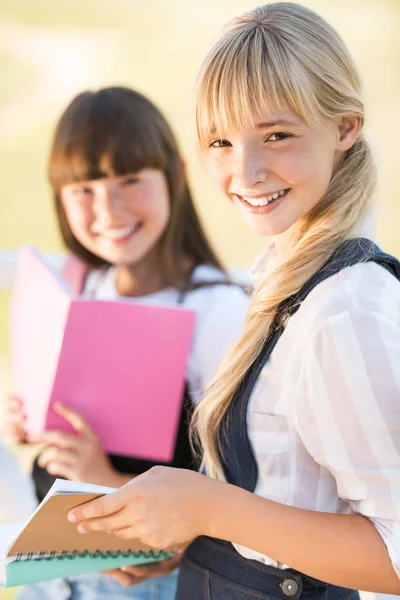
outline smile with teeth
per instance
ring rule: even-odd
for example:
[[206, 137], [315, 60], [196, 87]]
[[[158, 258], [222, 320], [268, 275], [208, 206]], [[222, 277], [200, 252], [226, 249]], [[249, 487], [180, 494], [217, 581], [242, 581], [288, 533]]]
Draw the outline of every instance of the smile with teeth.
[[137, 223], [133, 226], [129, 226], [112, 229], [102, 230], [104, 231], [99, 232], [101, 236], [106, 238], [112, 241], [116, 241], [121, 240], [136, 232], [141, 227], [141, 223]]
[[265, 206], [275, 200], [284, 195], [289, 189], [285, 189], [268, 196], [260, 196], [256, 198], [242, 196], [243, 200], [244, 200], [252, 206], [254, 207]]

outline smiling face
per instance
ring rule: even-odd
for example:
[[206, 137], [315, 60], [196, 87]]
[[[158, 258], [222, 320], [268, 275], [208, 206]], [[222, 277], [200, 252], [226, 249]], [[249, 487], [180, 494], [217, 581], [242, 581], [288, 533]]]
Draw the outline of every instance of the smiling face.
[[164, 173], [159, 170], [147, 168], [135, 173], [122, 176], [109, 177], [83, 182], [76, 182], [63, 186], [61, 190], [61, 199], [68, 223], [75, 238], [91, 253], [114, 265], [134, 265], [146, 259], [156, 247], [168, 224], [170, 213], [168, 188]]
[[235, 204], [246, 221], [254, 230], [263, 235], [278, 235], [288, 230], [315, 207], [327, 190], [335, 164], [339, 161], [344, 151], [354, 143], [359, 131], [358, 118], [349, 116], [325, 127], [314, 128], [289, 109], [275, 111], [265, 119], [258, 117], [254, 119], [254, 123], [239, 130], [225, 131], [223, 137], [211, 139], [206, 154], [206, 167], [215, 184], [231, 202]]

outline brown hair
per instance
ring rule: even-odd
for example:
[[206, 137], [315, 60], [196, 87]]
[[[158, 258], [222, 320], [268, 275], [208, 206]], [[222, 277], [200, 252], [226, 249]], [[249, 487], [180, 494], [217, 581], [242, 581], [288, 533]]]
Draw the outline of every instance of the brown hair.
[[183, 173], [183, 168], [176, 139], [163, 115], [150, 101], [138, 92], [122, 87], [108, 87], [95, 92], [85, 91], [73, 99], [61, 117], [56, 128], [49, 158], [48, 173], [54, 196], [55, 206], [62, 238], [67, 248], [90, 267], [106, 265], [106, 261], [87, 250], [74, 236], [69, 226], [61, 200], [61, 190], [64, 185], [77, 181], [87, 181], [109, 176], [120, 176], [147, 168], [159, 169], [166, 177], [169, 193], [171, 214], [167, 227], [160, 240], [161, 268], [166, 281], [179, 287], [188, 287], [192, 269], [201, 264], [208, 264], [224, 270], [210, 245], [197, 215], [187, 180]]

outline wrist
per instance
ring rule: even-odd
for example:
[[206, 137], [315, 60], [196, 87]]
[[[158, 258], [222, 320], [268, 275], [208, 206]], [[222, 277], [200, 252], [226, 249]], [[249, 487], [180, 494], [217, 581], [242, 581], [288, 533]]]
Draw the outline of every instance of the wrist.
[[243, 519], [238, 517], [238, 515], [244, 515], [249, 508], [248, 504], [253, 495], [239, 487], [220, 481], [215, 481], [216, 487], [214, 497], [209, 509], [208, 531], [205, 535], [232, 542], [238, 541], [243, 533], [239, 529], [243, 523]]
[[209, 501], [206, 512], [207, 516], [206, 527], [206, 531], [205, 535], [216, 538], [222, 539], [226, 539], [226, 532], [232, 513], [232, 506], [236, 501], [237, 492], [242, 490], [225, 482], [217, 480], [210, 480], [214, 488]]

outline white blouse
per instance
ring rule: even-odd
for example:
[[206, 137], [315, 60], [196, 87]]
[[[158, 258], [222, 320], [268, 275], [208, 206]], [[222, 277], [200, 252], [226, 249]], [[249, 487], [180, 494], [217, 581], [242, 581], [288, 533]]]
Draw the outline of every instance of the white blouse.
[[[196, 402], [200, 400], [205, 387], [211, 382], [217, 368], [230, 347], [235, 343], [241, 332], [250, 301], [250, 297], [246, 294], [238, 286], [222, 284], [220, 285], [205, 286], [186, 293], [181, 307], [196, 312], [194, 339], [188, 361], [187, 380], [191, 399]], [[99, 299], [110, 300], [118, 298], [115, 279], [117, 270], [111, 266], [107, 271], [94, 270], [89, 273], [85, 283], [84, 294], [89, 294]], [[131, 298], [132, 302], [157, 306], [178, 307], [179, 292], [174, 286], [149, 295]], [[207, 265], [200, 265], [193, 271], [192, 282], [207, 281], [223, 281], [224, 277], [223, 273], [214, 267]]]
[[[262, 371], [251, 395], [248, 410], [249, 437], [258, 463], [259, 475], [255, 493], [280, 503], [309, 510], [346, 514], [358, 513], [370, 519], [386, 545], [395, 570], [400, 578], [400, 282], [382, 267], [374, 263], [363, 263], [346, 268], [314, 288], [295, 315], [289, 319], [283, 334]], [[235, 545], [238, 552], [246, 557], [281, 568], [287, 567], [268, 557], [244, 547]]]

